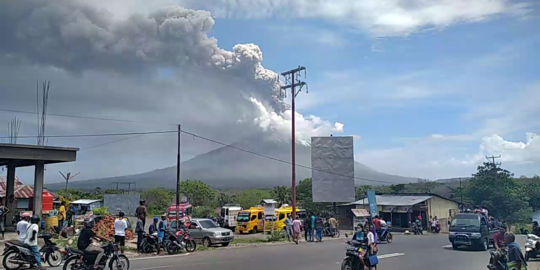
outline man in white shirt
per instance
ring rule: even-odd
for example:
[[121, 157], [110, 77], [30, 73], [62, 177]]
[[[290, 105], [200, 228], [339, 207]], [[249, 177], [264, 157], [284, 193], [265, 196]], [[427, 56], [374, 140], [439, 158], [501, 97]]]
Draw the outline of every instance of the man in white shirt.
[[29, 222], [30, 218], [30, 214], [28, 213], [23, 213], [21, 217], [21, 220], [17, 223], [16, 230], [18, 234], [18, 240], [20, 243], [24, 243], [25, 240], [27, 235], [27, 231], [30, 224]]
[[119, 243], [121, 253], [124, 253], [125, 245], [125, 230], [128, 228], [126, 220], [124, 218], [124, 214], [123, 212], [119, 212], [119, 218], [115, 220], [114, 224], [115, 232], [115, 243]]
[[38, 236], [40, 219], [39, 216], [35, 215], [31, 218], [31, 223], [27, 230], [26, 235], [26, 237], [24, 243], [31, 247], [35, 257], [36, 263], [39, 269], [43, 269], [41, 262], [41, 257], [38, 246], [37, 242], [37, 238]]

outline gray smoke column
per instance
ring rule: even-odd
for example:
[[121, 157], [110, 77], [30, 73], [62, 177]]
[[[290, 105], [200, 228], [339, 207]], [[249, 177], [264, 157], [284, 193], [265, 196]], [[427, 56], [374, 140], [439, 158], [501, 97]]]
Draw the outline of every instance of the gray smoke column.
[[3, 0], [0, 9], [0, 33], [2, 37], [0, 44], [0, 57], [20, 58], [31, 63], [54, 66], [74, 72], [83, 72], [87, 70], [109, 70], [113, 72], [127, 73], [155, 71], [157, 67], [164, 68], [183, 68], [203, 72], [222, 72], [249, 81], [251, 94], [264, 99], [277, 111], [284, 111], [284, 104], [279, 93], [279, 84], [276, 73], [261, 66], [262, 52], [256, 44], [238, 44], [230, 51], [219, 48], [216, 39], [207, 36], [215, 23], [209, 12], [189, 9], [177, 6], [170, 7], [152, 12], [147, 15], [134, 14], [123, 20], [117, 19], [107, 10], [94, 8], [76, 1], [60, 0], [49, 1], [39, 0]]

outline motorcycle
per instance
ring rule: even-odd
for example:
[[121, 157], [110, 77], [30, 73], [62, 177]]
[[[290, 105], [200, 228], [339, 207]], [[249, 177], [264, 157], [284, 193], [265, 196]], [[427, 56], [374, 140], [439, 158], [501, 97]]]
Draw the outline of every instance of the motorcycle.
[[423, 233], [422, 229], [418, 224], [414, 223], [412, 227], [414, 235], [423, 235]]
[[[8, 270], [15, 270], [21, 268], [25, 264], [32, 265], [36, 264], [35, 256], [30, 246], [20, 243], [17, 241], [9, 241], [5, 243], [5, 248], [3, 254], [3, 267]], [[63, 261], [64, 257], [60, 248], [51, 240], [52, 236], [49, 234], [43, 234], [38, 236], [38, 238], [42, 238], [45, 243], [39, 250], [42, 262], [47, 262], [50, 266], [55, 267], [59, 266]], [[16, 265], [12, 267], [8, 263]]]
[[[66, 247], [67, 253], [71, 255], [66, 261], [64, 265], [63, 270], [94, 270], [94, 266], [98, 253], [79, 250], [68, 247]], [[105, 269], [108, 260], [109, 261], [108, 266], [111, 270], [129, 270], [130, 264], [129, 259], [124, 255], [118, 253], [118, 247], [117, 243], [110, 242], [100, 247], [105, 251], [103, 256], [98, 264], [101, 269]]]
[[144, 237], [141, 243], [141, 249], [143, 253], [147, 253], [156, 252], [159, 256], [160, 250], [160, 245], [157, 237], [157, 233], [152, 234], [152, 235], [144, 233]]
[[333, 232], [331, 227], [325, 227], [323, 230], [323, 236], [326, 237], [333, 237], [338, 238], [340, 237], [340, 233], [338, 229], [336, 227]]
[[524, 256], [526, 261], [529, 261], [530, 258], [537, 258], [540, 253], [540, 250], [537, 248], [540, 244], [540, 237], [537, 236], [533, 234], [529, 234], [528, 233], [527, 238], [525, 245], [525, 252]]
[[[341, 266], [341, 270], [362, 270], [367, 269], [372, 270], [374, 266], [369, 266], [369, 259], [367, 256], [366, 247], [350, 241], [346, 241], [346, 255], [343, 259]], [[347, 239], [348, 237], [347, 233], [346, 235]], [[363, 252], [363, 257], [362, 255]]]
[[385, 229], [387, 230], [383, 230], [378, 237], [379, 237], [379, 242], [387, 241], [386, 242], [388, 243], [392, 243], [393, 241], [393, 237], [391, 233], [391, 228], [389, 227]]
[[499, 257], [499, 259], [495, 262], [494, 263], [494, 258], [496, 251], [490, 251], [490, 261], [492, 264], [487, 267], [491, 269], [492, 270], [508, 270], [507, 263], [507, 257], [506, 252], [503, 248], [502, 253], [503, 251], [503, 255]]
[[176, 232], [176, 235], [172, 234], [165, 230], [165, 235], [163, 241], [163, 246], [166, 251], [171, 255], [179, 253], [180, 251], [184, 249], [188, 252], [194, 252], [196, 249], [196, 244], [194, 240], [189, 237], [189, 232], [186, 228], [184, 230]]

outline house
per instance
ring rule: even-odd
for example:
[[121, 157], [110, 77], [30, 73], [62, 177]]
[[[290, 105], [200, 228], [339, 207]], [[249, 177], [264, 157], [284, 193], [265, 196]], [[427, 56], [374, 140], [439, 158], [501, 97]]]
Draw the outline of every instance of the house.
[[[414, 194], [408, 193], [406, 194], [386, 194], [376, 195], [376, 200], [379, 216], [386, 221], [390, 221], [394, 228], [410, 228], [410, 221], [415, 221], [420, 215], [424, 228], [428, 227], [428, 219], [436, 216], [439, 220], [441, 225], [441, 229], [444, 229], [451, 214], [459, 209], [459, 202], [434, 194]], [[356, 215], [353, 210], [356, 209], [364, 209], [369, 211], [369, 207], [368, 198], [341, 205], [339, 212], [340, 223], [342, 227], [352, 229], [353, 223], [353, 219]]]
[[[32, 210], [34, 193], [34, 190], [33, 186], [23, 184], [19, 178], [15, 177], [14, 194], [14, 206], [15, 210], [21, 211], [25, 211]], [[45, 190], [43, 192], [43, 213], [52, 210], [52, 194]], [[6, 177], [0, 177], [0, 198], [5, 204], [6, 188]]]

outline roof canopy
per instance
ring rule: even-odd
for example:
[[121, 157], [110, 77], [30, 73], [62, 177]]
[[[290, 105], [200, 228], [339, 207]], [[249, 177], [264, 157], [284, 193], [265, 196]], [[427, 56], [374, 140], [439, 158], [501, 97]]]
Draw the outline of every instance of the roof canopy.
[[12, 163], [17, 167], [31, 166], [35, 165], [37, 161], [42, 161], [46, 164], [66, 162], [71, 162], [76, 160], [76, 154], [79, 149], [77, 148], [57, 147], [33, 145], [11, 144], [4, 144], [0, 143], [0, 166], [8, 165], [8, 163]]
[[368, 217], [370, 216], [369, 212], [365, 209], [351, 209], [352, 213], [357, 217]]
[[77, 200], [70, 203], [73, 204], [91, 204], [96, 202], [100, 202], [100, 200], [84, 199], [79, 199], [81, 200]]
[[[397, 195], [376, 195], [376, 201], [377, 205], [384, 206], [412, 206], [419, 203], [423, 202], [432, 198], [434, 196], [417, 196], [403, 195], [405, 196]], [[344, 205], [369, 205], [368, 200], [366, 197], [365, 199], [356, 201]]]

